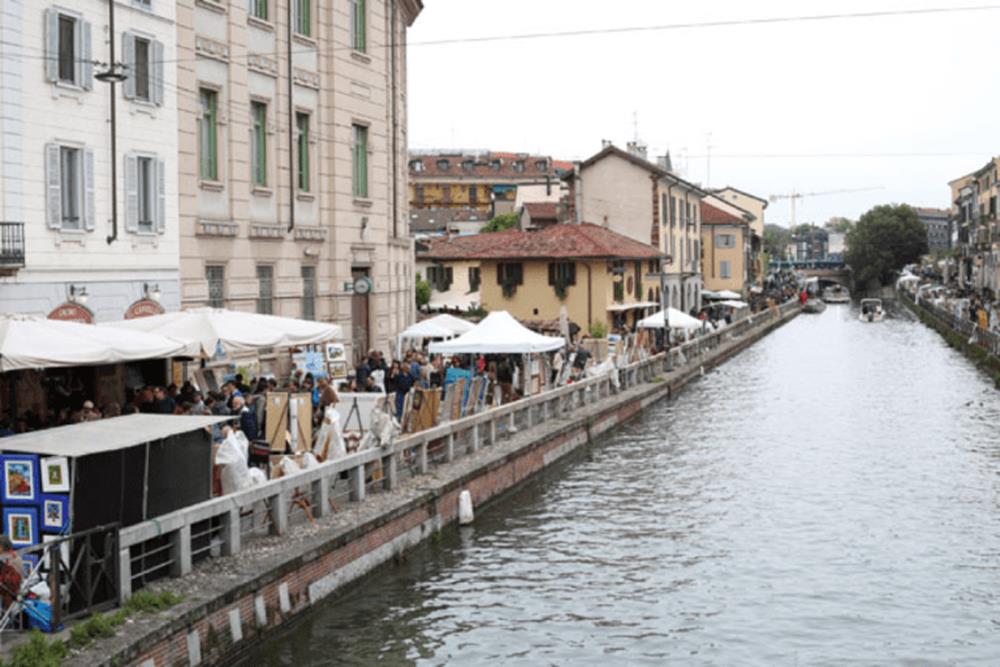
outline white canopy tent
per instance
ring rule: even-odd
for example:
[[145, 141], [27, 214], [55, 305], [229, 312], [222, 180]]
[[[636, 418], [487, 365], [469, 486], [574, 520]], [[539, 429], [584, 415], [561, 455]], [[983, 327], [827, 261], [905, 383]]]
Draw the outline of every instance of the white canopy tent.
[[397, 341], [397, 356], [401, 355], [404, 340], [451, 339], [474, 328], [474, 324], [465, 320], [446, 314], [441, 314], [434, 317], [415, 323], [399, 334]]
[[155, 333], [184, 343], [186, 356], [211, 358], [219, 345], [225, 352], [246, 352], [271, 347], [287, 347], [320, 343], [342, 338], [342, 328], [335, 324], [237, 311], [207, 308], [197, 308], [175, 312], [103, 324], [102, 327]]
[[704, 326], [704, 322], [673, 308], [669, 308], [665, 311], [660, 311], [641, 320], [637, 325], [641, 328], [664, 328], [668, 326], [672, 329], [699, 330]]
[[26, 316], [6, 315], [0, 318], [0, 371], [38, 368], [100, 365], [182, 355], [186, 352], [184, 344], [164, 336], [137, 331], [120, 330], [73, 322], [59, 321]]
[[432, 354], [523, 354], [549, 352], [565, 346], [565, 338], [544, 336], [525, 327], [506, 311], [496, 311], [489, 314], [471, 330], [452, 340], [431, 343], [429, 349]]
[[702, 295], [704, 298], [712, 300], [740, 300], [743, 296], [730, 290], [723, 290], [718, 292], [707, 290], [703, 290]]
[[750, 307], [747, 302], [740, 300], [723, 300], [725, 301], [720, 301], [718, 305], [729, 307], [739, 310]]

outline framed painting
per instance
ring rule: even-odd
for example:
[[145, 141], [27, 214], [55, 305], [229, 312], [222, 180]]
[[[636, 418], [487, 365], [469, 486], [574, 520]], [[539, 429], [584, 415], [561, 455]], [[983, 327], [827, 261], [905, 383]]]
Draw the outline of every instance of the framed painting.
[[69, 502], [67, 496], [45, 494], [42, 496], [41, 511], [41, 522], [43, 532], [50, 533], [62, 533], [68, 531], [69, 521]]
[[20, 556], [22, 561], [23, 571], [23, 578], [26, 580], [34, 570], [39, 561], [39, 555], [35, 552], [30, 554], [21, 554]]
[[4, 505], [11, 504], [37, 504], [40, 494], [38, 472], [38, 457], [34, 455], [1, 455], [0, 459], [3, 469], [3, 485], [0, 492]]
[[337, 379], [347, 378], [348, 373], [348, 367], [346, 361], [333, 361], [328, 364], [330, 377]]
[[41, 459], [41, 484], [43, 493], [68, 493], [70, 489], [69, 466], [68, 459], [64, 457], [49, 457]]
[[38, 527], [38, 513], [35, 507], [4, 507], [3, 512], [3, 524], [4, 532], [15, 547], [32, 545], [40, 543]]
[[338, 343], [328, 343], [326, 346], [326, 360], [329, 362], [335, 362], [342, 361], [346, 362], [346, 354], [345, 345]]

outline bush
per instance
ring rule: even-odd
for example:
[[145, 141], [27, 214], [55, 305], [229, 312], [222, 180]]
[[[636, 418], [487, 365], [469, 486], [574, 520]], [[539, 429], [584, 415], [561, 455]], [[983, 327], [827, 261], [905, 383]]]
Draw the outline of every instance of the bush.
[[12, 652], [10, 661], [5, 663], [3, 667], [59, 667], [68, 652], [66, 645], [60, 640], [49, 641], [39, 630], [33, 630], [27, 642], [15, 648]]
[[595, 321], [590, 324], [589, 335], [593, 338], [602, 339], [606, 337], [607, 333], [607, 327], [605, 323], [600, 321]]
[[182, 601], [181, 597], [169, 591], [163, 591], [158, 593], [148, 590], [140, 590], [132, 595], [126, 603], [125, 610], [130, 614], [144, 612], [158, 612], [172, 607]]

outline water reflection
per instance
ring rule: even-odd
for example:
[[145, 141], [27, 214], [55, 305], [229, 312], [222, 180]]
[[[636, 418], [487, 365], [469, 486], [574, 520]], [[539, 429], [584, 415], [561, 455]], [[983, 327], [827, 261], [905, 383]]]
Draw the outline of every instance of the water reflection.
[[1000, 653], [998, 441], [994, 434], [1000, 408], [992, 384], [934, 334], [904, 316], [876, 324], [859, 323], [851, 307], [835, 306], [819, 316], [802, 316], [694, 385], [673, 402], [658, 405], [583, 454], [478, 515], [474, 529], [446, 531], [442, 540], [411, 552], [405, 564], [385, 570], [325, 606], [246, 663], [255, 665], [400, 664], [780, 664], [993, 664]]

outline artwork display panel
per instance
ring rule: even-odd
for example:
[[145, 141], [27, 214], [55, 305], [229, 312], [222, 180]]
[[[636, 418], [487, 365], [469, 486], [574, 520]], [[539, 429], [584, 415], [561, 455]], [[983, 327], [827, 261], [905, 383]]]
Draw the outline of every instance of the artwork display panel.
[[3, 473], [3, 485], [0, 489], [0, 496], [4, 505], [17, 504], [37, 504], [40, 495], [38, 467], [39, 461], [37, 455], [0, 455]]
[[69, 500], [67, 496], [55, 495], [43, 495], [41, 506], [41, 521], [43, 531], [47, 533], [63, 533], [68, 531], [69, 525]]
[[3, 531], [15, 547], [30, 546], [39, 543], [38, 516], [37, 507], [4, 507], [3, 512]]
[[49, 457], [41, 459], [41, 484], [43, 493], [68, 493], [70, 490], [69, 463], [67, 458], [63, 457]]

